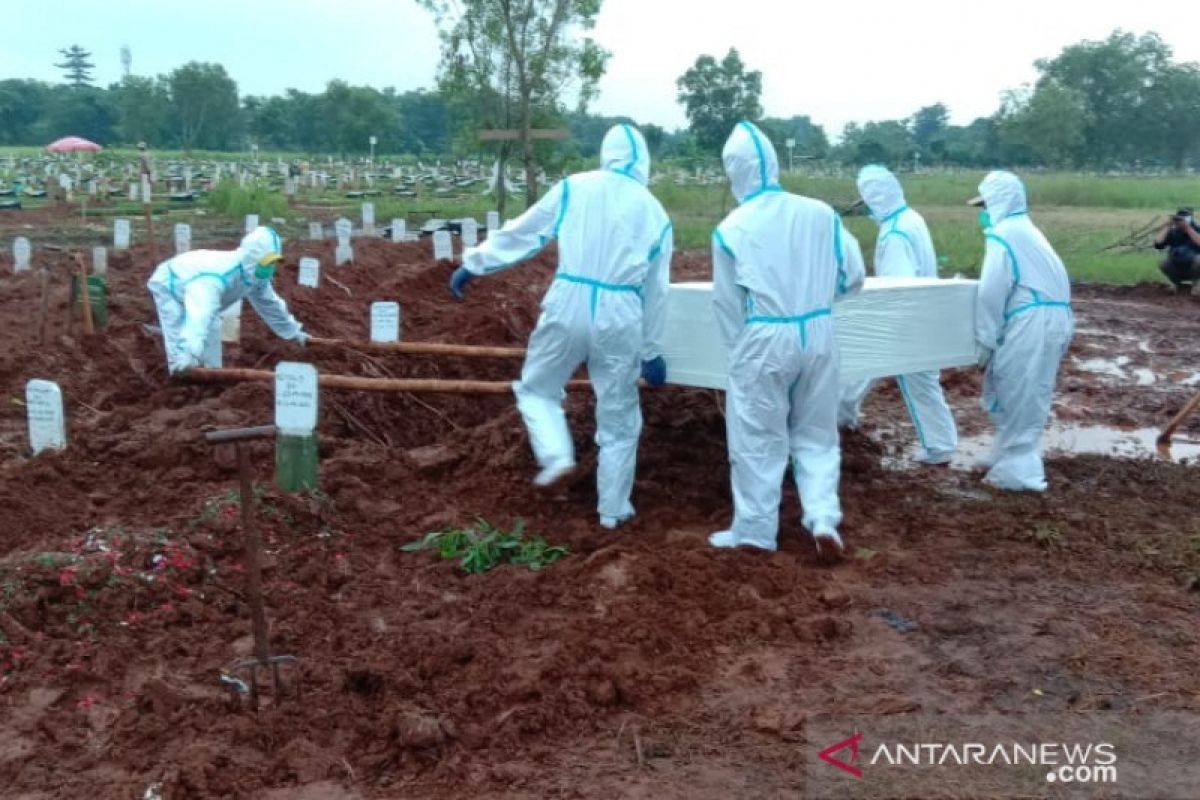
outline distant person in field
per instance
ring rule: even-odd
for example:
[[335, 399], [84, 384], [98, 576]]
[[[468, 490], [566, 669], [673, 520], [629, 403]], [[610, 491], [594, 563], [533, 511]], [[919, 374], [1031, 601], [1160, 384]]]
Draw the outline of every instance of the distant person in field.
[[567, 477], [575, 468], [575, 451], [563, 408], [564, 386], [581, 363], [586, 363], [596, 396], [597, 485], [599, 522], [604, 528], [614, 528], [635, 514], [631, 499], [642, 419], [638, 389], [639, 375], [652, 385], [665, 383], [667, 370], [661, 350], [672, 243], [672, 227], [660, 203], [647, 189], [651, 159], [641, 133], [630, 124], [612, 126], [601, 143], [601, 169], [572, 175], [555, 184], [540, 201], [475, 247], [467, 248], [451, 279], [450, 290], [460, 300], [468, 281], [511, 267], [536, 255], [551, 241], [557, 241], [559, 266], [542, 303], [542, 312], [530, 341], [520, 380], [513, 387], [540, 471], [533, 481], [539, 487], [551, 486]]
[[282, 255], [280, 238], [272, 228], [260, 226], [243, 238], [238, 249], [232, 251], [194, 250], [179, 254], [158, 265], [147, 285], [157, 308], [169, 370], [173, 374], [198, 366], [221, 367], [220, 312], [242, 299], [247, 299], [267, 325], [282, 339], [294, 341], [303, 346], [307, 338], [300, 324], [274, 290], [271, 282]]
[[1062, 261], [1028, 214], [1025, 187], [1018, 177], [1008, 171], [990, 172], [979, 186], [980, 196], [968, 202], [973, 205], [987, 205], [984, 220], [986, 246], [976, 303], [976, 336], [985, 370], [981, 402], [997, 428], [991, 453], [983, 462], [989, 469], [984, 481], [1001, 489], [1043, 491], [1047, 488], [1040, 444], [1050, 413], [1059, 365], [1074, 333], [1069, 279]]
[[145, 142], [140, 142], [136, 145], [139, 152], [138, 160], [139, 176], [143, 176], [152, 186], [154, 183], [154, 173], [153, 162]]
[[1176, 213], [1159, 231], [1154, 241], [1154, 247], [1159, 250], [1166, 250], [1165, 256], [1160, 263], [1160, 269], [1171, 282], [1176, 291], [1183, 291], [1188, 284], [1196, 292], [1197, 281], [1200, 281], [1200, 230], [1197, 226], [1193, 216], [1193, 209], [1184, 207], [1179, 209]]
[[714, 547], [750, 546], [770, 551], [776, 550], [782, 478], [790, 462], [803, 506], [802, 524], [813, 535], [820, 558], [830, 562], [841, 558], [844, 546], [838, 531], [842, 516], [839, 498], [840, 452], [837, 424], [839, 393], [839, 357], [832, 314], [835, 298], [858, 291], [865, 277], [858, 241], [842, 227], [838, 213], [821, 201], [785, 192], [779, 184], [778, 158], [770, 141], [750, 122], [738, 123], [723, 148], [722, 161], [738, 206], [718, 225], [713, 236], [713, 304], [719, 329], [730, 350], [726, 404], [726, 422], [734, 509], [731, 526], [708, 537]]
[[[874, 275], [884, 278], [938, 278], [937, 256], [927, 227], [921, 215], [907, 205], [900, 183], [892, 172], [880, 165], [867, 165], [860, 170], [856, 185], [872, 217], [879, 225], [874, 261]], [[934, 370], [898, 376], [896, 380], [916, 431], [920, 446], [916, 461], [932, 465], [949, 464], [957, 445], [956, 425], [940, 384], [940, 373]], [[849, 387], [843, 392], [839, 413], [839, 426], [852, 428], [857, 427], [861, 405], [874, 382], [865, 381]]]

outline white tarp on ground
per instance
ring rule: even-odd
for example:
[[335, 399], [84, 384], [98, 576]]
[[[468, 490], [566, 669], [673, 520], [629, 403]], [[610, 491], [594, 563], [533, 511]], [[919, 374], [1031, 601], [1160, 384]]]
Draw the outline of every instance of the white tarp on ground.
[[[973, 364], [978, 359], [973, 326], [977, 281], [964, 279], [892, 278], [868, 277], [861, 292], [834, 305], [834, 316], [841, 359], [841, 382], [846, 385], [867, 379]], [[712, 307], [712, 286], [710, 282], [671, 283], [668, 299], [664, 350], [670, 383], [707, 388], [725, 388], [729, 355], [719, 332]]]

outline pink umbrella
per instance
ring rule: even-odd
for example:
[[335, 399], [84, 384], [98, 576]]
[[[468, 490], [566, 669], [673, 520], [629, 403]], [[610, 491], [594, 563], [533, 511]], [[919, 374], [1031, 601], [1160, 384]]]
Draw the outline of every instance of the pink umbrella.
[[100, 145], [80, 137], [74, 136], [69, 136], [57, 140], [46, 146], [46, 150], [51, 153], [84, 152], [96, 152], [102, 149]]

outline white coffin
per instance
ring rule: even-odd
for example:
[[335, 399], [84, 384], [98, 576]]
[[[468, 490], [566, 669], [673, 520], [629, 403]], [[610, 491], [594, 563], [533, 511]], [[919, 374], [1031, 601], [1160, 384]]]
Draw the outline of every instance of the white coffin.
[[[834, 317], [841, 360], [841, 381], [844, 386], [868, 379], [974, 364], [977, 359], [974, 331], [975, 299], [978, 281], [962, 279], [880, 278], [868, 278], [861, 292], [834, 305]], [[729, 355], [714, 318], [711, 282], [672, 283], [668, 296], [664, 349], [670, 383], [706, 388], [725, 388]]]

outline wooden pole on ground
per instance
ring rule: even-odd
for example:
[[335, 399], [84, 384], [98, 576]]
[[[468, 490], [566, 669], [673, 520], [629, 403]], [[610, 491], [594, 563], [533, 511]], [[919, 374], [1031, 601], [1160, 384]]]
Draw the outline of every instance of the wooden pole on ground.
[[[318, 379], [321, 388], [397, 393], [511, 394], [513, 383], [506, 381], [453, 380], [437, 379], [387, 379], [321, 374]], [[275, 382], [274, 371], [243, 368], [193, 368], [181, 374], [184, 380], [201, 383], [233, 383], [250, 381], [265, 382]], [[572, 380], [565, 386], [568, 391], [590, 390], [591, 382], [586, 380]]]
[[525, 348], [464, 345], [449, 343], [423, 342], [355, 342], [339, 339], [316, 337], [309, 337], [306, 344], [320, 346], [368, 349], [407, 354], [422, 355], [443, 355], [450, 356], [524, 359], [526, 353]]
[[75, 253], [73, 257], [78, 267], [78, 271], [80, 287], [80, 295], [82, 307], [83, 325], [85, 335], [93, 335], [95, 331], [90, 294], [90, 288], [88, 282], [88, 272], [86, 264], [81, 255]]
[[1171, 438], [1174, 433], [1200, 406], [1200, 392], [1197, 392], [1186, 404], [1170, 421], [1162, 430], [1156, 442], [1160, 454], [1169, 455]]

